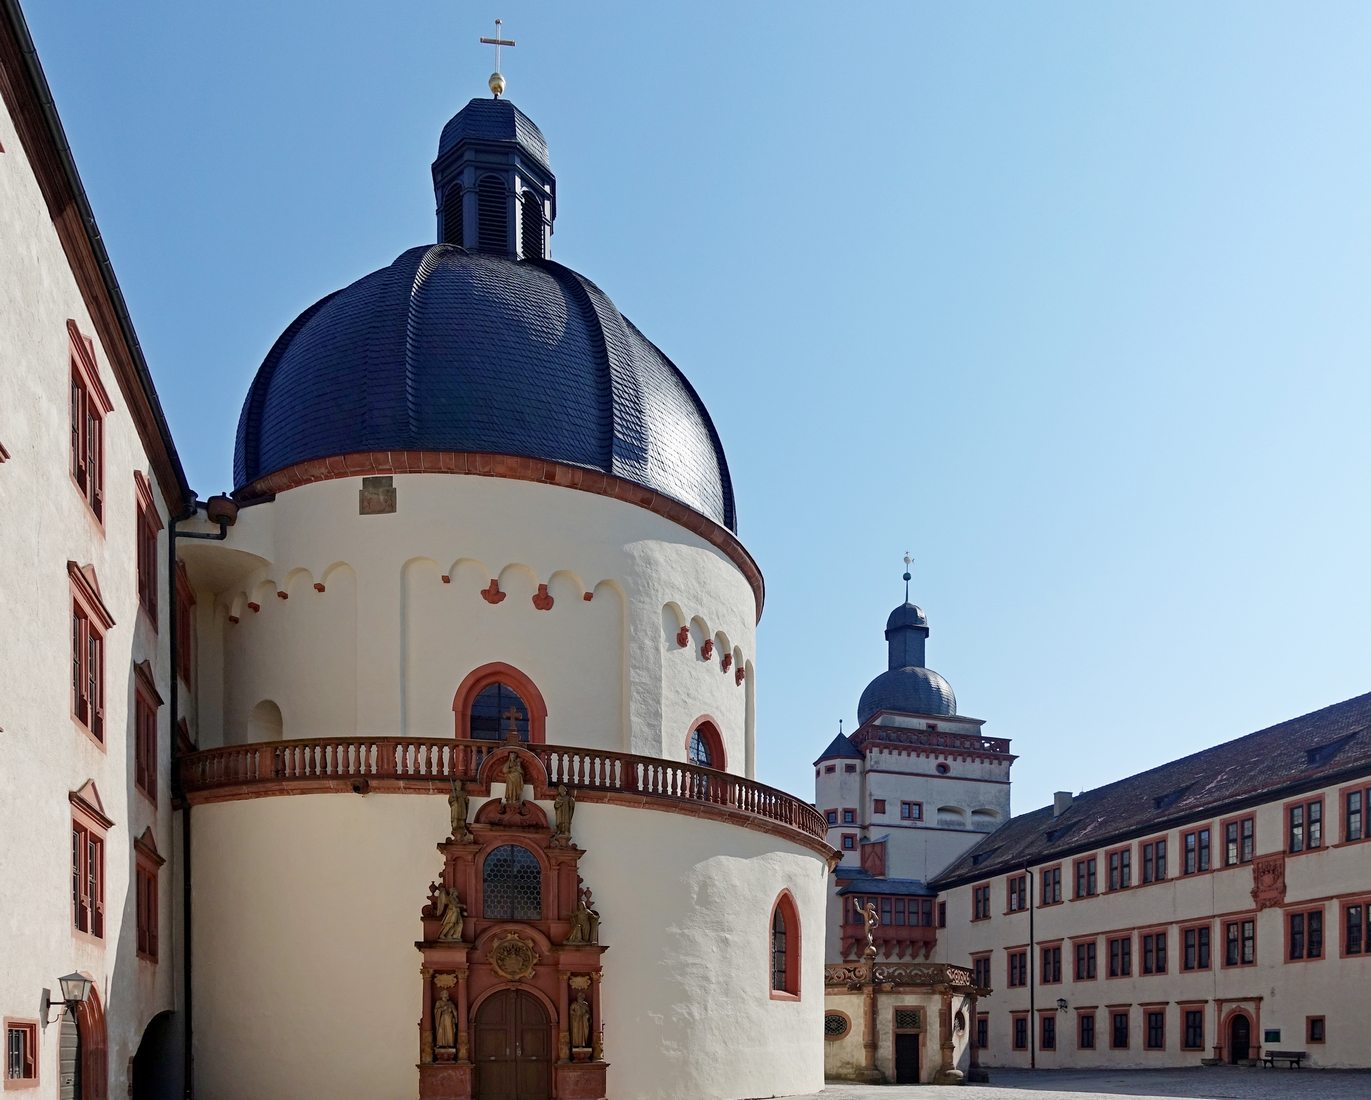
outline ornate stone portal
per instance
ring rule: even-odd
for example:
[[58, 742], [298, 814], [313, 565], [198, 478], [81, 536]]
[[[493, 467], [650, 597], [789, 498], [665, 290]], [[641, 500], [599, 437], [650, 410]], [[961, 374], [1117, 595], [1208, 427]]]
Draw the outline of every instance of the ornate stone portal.
[[[453, 789], [449, 800], [452, 835], [436, 846], [444, 862], [422, 911], [423, 938], [415, 943], [421, 953], [422, 1001], [419, 1028], [419, 1100], [469, 1100], [478, 1093], [483, 1065], [473, 1063], [473, 1031], [483, 1002], [503, 990], [520, 990], [540, 1001], [552, 1023], [548, 1046], [556, 1058], [549, 1067], [554, 1095], [579, 1100], [603, 1100], [606, 1094], [600, 990], [601, 966], [600, 917], [576, 869], [584, 852], [571, 840], [574, 796], [551, 788], [539, 759], [515, 743], [493, 745], [474, 782]], [[556, 811], [555, 828], [539, 802], [552, 802]], [[481, 807], [468, 822], [468, 798]], [[489, 798], [496, 784], [504, 784], [499, 797]]]

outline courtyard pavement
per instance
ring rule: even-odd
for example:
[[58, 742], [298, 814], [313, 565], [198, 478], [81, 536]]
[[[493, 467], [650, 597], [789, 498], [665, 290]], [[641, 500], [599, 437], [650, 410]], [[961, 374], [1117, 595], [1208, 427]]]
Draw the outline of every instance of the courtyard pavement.
[[991, 1084], [959, 1086], [869, 1086], [833, 1084], [817, 1095], [794, 1100], [1106, 1100], [1117, 1096], [1156, 1100], [1371, 1100], [1371, 1071], [1299, 1070], [1225, 1067], [1168, 1070], [991, 1070]]

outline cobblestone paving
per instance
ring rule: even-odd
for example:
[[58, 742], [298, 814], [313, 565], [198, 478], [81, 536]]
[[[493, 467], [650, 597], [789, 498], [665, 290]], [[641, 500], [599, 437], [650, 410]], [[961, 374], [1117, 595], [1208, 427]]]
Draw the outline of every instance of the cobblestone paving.
[[831, 1085], [817, 1096], [793, 1098], [797, 1100], [1106, 1100], [1117, 1096], [1149, 1100], [1371, 1100], [1371, 1071], [1335, 1071], [1304, 1068], [1300, 1070], [1224, 1067], [1200, 1069], [1152, 1070], [1041, 1071], [991, 1070], [991, 1084], [955, 1087], [939, 1086], [883, 1086]]

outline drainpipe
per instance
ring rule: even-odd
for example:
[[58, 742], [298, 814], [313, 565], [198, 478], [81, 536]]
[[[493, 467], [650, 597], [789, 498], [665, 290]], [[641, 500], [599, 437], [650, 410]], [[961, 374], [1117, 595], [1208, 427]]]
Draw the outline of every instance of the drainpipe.
[[[191, 806], [185, 798], [181, 782], [181, 751], [178, 737], [179, 727], [178, 609], [176, 576], [178, 539], [226, 540], [229, 527], [236, 521], [237, 505], [229, 497], [217, 496], [207, 502], [194, 501], [186, 514], [170, 519], [168, 540], [169, 616], [170, 623], [169, 654], [170, 665], [171, 777], [173, 794], [181, 802], [181, 820], [183, 933], [182, 937], [183, 995], [183, 1094], [186, 1100], [194, 1100], [193, 1054], [192, 915]], [[177, 524], [197, 515], [202, 506], [213, 521], [217, 519], [219, 530], [213, 533], [193, 532], [178, 532]]]
[[1027, 877], [1027, 898], [1029, 918], [1028, 976], [1030, 1006], [1029, 1035], [1030, 1069], [1036, 1069], [1037, 1032], [1036, 1009], [1036, 965], [1035, 920], [1036, 896], [1033, 870], [1025, 863], [1024, 870]]

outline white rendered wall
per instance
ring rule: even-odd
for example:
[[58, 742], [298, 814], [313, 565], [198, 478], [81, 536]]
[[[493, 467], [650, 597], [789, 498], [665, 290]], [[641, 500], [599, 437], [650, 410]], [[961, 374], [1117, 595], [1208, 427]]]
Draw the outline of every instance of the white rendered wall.
[[[195, 809], [196, 1063], [201, 1100], [270, 1100], [325, 1095], [411, 1100], [416, 1092], [420, 909], [442, 862], [434, 844], [447, 833], [447, 805], [440, 796], [381, 794], [287, 796], [208, 805]], [[817, 1092], [823, 1085], [823, 966], [821, 929], [826, 867], [816, 854], [761, 832], [676, 814], [596, 804], [577, 808], [574, 837], [587, 853], [578, 866], [602, 915], [604, 1024], [609, 1096], [639, 1099], [717, 1100]], [[798, 1003], [769, 999], [769, 924], [772, 905], [783, 888], [795, 896], [801, 922], [802, 984]]]
[[[99, 525], [69, 474], [71, 369], [67, 320], [93, 339], [97, 336], [8, 111], [0, 110], [0, 423], [0, 442], [10, 455], [0, 466], [0, 724], [5, 763], [0, 772], [0, 861], [6, 885], [0, 908], [0, 1017], [38, 1019], [40, 991], [74, 969], [89, 972], [107, 1013], [110, 1096], [125, 1095], [127, 1065], [150, 1018], [173, 1005], [172, 977], [177, 945], [170, 932], [171, 864], [161, 871], [161, 961], [156, 965], [136, 958], [132, 842], [151, 825], [161, 854], [171, 860], [167, 708], [159, 713], [161, 801], [156, 806], [135, 790], [133, 779], [133, 667], [148, 659], [162, 697], [169, 698], [165, 574], [166, 531], [159, 537], [162, 624], [158, 632], [139, 609], [136, 583], [134, 470], [152, 471], [103, 345], [94, 340], [99, 375], [115, 407], [104, 419], [104, 525]], [[105, 745], [100, 748], [79, 728], [71, 713], [71, 592], [66, 561], [94, 565], [104, 601], [117, 623], [105, 638]], [[73, 934], [71, 906], [71, 793], [93, 779], [114, 822], [105, 839], [105, 936], [102, 944]], [[57, 1026], [39, 1030], [39, 1086], [21, 1094], [39, 1100], [57, 1096]], [[154, 481], [157, 506], [165, 521], [165, 505]]]
[[[1075, 902], [1072, 862], [1089, 852], [1061, 860], [1064, 902], [1034, 912], [1034, 944], [1062, 942], [1063, 983], [1037, 986], [1036, 1007], [1046, 1008], [1065, 998], [1070, 1010], [1059, 1015], [1057, 1050], [1037, 1052], [1038, 1066], [1153, 1067], [1196, 1064], [1220, 1042], [1218, 1001], [1261, 997], [1260, 1029], [1253, 1032], [1254, 1049], [1267, 1028], [1280, 1028], [1281, 1040], [1273, 1048], [1309, 1051], [1313, 1065], [1332, 1069], [1368, 1065], [1364, 1034], [1368, 956], [1341, 958], [1342, 916], [1339, 898], [1371, 896], [1371, 842], [1341, 845], [1340, 786], [1324, 789], [1324, 848], [1285, 858], [1286, 895], [1284, 905], [1254, 912], [1252, 863], [1225, 869], [1219, 817], [1211, 820], [1215, 872], [1181, 876], [1181, 834], [1204, 821], [1163, 832], [1138, 834], [1131, 844], [1134, 883], [1141, 872], [1140, 842], [1166, 836], [1168, 848], [1168, 880], [1108, 894], [1108, 848], [1096, 849], [1100, 896]], [[1006, 913], [1005, 875], [991, 877], [991, 920], [972, 922], [972, 884], [946, 891], [948, 927], [940, 932], [939, 956], [964, 964], [975, 954], [990, 953], [993, 996], [981, 1000], [977, 1010], [989, 1013], [990, 1046], [980, 1057], [985, 1066], [1027, 1066], [1028, 1052], [1011, 1050], [1011, 1012], [1028, 1011], [1028, 988], [1007, 988], [1007, 948], [1028, 945], [1028, 912]], [[1324, 958], [1285, 963], [1285, 920], [1289, 909], [1323, 905]], [[1256, 919], [1256, 966], [1223, 966], [1225, 920]], [[1284, 801], [1277, 800], [1245, 812], [1256, 814], [1256, 859], [1284, 848]], [[1210, 970], [1182, 971], [1182, 927], [1207, 920], [1212, 929]], [[1166, 975], [1141, 975], [1140, 931], [1167, 931], [1168, 963]], [[1205, 1011], [1205, 1052], [1182, 1051], [1181, 1001], [1198, 1001]], [[1072, 937], [1093, 937], [1097, 941], [1098, 979], [1074, 981]], [[1166, 1050], [1144, 1050], [1143, 1005], [1165, 1001]], [[1109, 935], [1132, 935], [1132, 977], [1107, 978]], [[1131, 1042], [1128, 1050], [1110, 1050], [1107, 1007], [1131, 1005]], [[1098, 1005], [1095, 1051], [1080, 1051], [1076, 1045], [1076, 1009]], [[1319, 1046], [1305, 1042], [1305, 1018], [1314, 1014], [1327, 1017], [1327, 1042]], [[1255, 1016], [1251, 1000], [1239, 1002]], [[1360, 785], [1371, 787], [1371, 774]]]
[[[359, 477], [289, 489], [273, 502], [243, 510], [226, 546], [197, 546], [190, 568], [201, 601], [220, 607], [211, 624], [220, 635], [202, 646], [202, 662], [222, 651], [223, 742], [248, 741], [251, 709], [264, 699], [280, 706], [286, 738], [361, 735], [449, 736], [454, 732], [453, 695], [468, 672], [493, 661], [514, 665], [536, 684], [548, 706], [547, 741], [683, 759], [691, 723], [706, 714], [718, 722], [730, 771], [750, 768], [751, 688], [734, 674], [754, 661], [755, 599], [745, 577], [723, 553], [684, 529], [638, 506], [580, 491], [503, 479], [432, 474], [395, 476], [396, 514], [358, 515]], [[539, 584], [546, 584], [554, 606], [542, 612], [531, 603]], [[496, 578], [506, 598], [492, 605], [480, 593]], [[676, 644], [679, 625], [691, 627], [688, 646]], [[710, 660], [700, 654], [706, 637], [716, 643]], [[720, 657], [726, 650], [734, 659], [725, 673]]]

